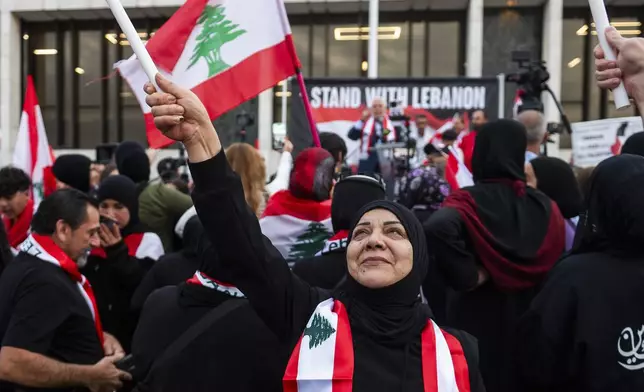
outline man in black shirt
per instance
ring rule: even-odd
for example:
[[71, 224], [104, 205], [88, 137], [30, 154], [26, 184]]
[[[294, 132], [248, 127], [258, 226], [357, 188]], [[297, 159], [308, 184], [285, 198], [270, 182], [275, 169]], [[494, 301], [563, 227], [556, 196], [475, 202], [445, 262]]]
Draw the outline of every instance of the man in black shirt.
[[78, 391], [87, 388], [93, 391], [113, 391], [121, 387], [121, 380], [129, 378], [128, 374], [117, 369], [114, 363], [123, 357], [122, 347], [110, 334], [103, 333], [92, 290], [84, 276], [80, 274], [77, 264], [85, 258], [90, 248], [98, 245], [99, 215], [94, 200], [74, 188], [57, 191], [41, 203], [32, 221], [32, 233], [20, 246], [20, 253], [4, 272], [0, 280], [0, 379], [9, 383], [0, 386], [1, 391], [11, 390], [11, 384], [36, 390]]

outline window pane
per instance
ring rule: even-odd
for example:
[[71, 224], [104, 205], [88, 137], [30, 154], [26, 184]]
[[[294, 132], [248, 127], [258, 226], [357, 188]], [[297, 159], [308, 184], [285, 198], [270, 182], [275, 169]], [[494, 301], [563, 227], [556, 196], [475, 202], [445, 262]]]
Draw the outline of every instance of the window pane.
[[[388, 24], [380, 25], [383, 29], [382, 33], [382, 37], [379, 41], [379, 48], [378, 52], [379, 62], [379, 66], [378, 77], [403, 77], [407, 76], [408, 60], [408, 55], [409, 23], [399, 23], [397, 24]], [[384, 39], [390, 36], [396, 31], [400, 31], [398, 39]]]
[[[123, 134], [124, 140], [136, 141], [142, 143], [143, 145], [147, 145], [147, 141], [145, 123], [142, 110], [135, 96], [127, 82], [123, 81], [120, 93], [121, 103], [123, 115]], [[123, 59], [129, 58], [133, 53], [132, 48], [128, 45], [122, 45], [123, 49]]]
[[313, 26], [313, 46], [311, 49], [313, 52], [313, 63], [311, 66], [311, 73], [313, 77], [326, 76], [325, 71], [325, 66], [327, 59], [325, 54], [326, 34], [326, 26], [316, 25], [318, 26]]
[[79, 31], [79, 61], [74, 70], [78, 79], [79, 97], [79, 118], [80, 148], [91, 149], [102, 142], [102, 124], [100, 111], [101, 91], [101, 83], [100, 79], [105, 76], [101, 74], [101, 49], [102, 39], [100, 31]]
[[458, 76], [460, 72], [459, 59], [460, 37], [460, 31], [459, 22], [431, 22], [429, 26], [429, 76], [436, 77], [449, 77]]
[[27, 54], [33, 57], [34, 65], [34, 75], [33, 75], [35, 86], [42, 112], [47, 136], [50, 144], [55, 147], [63, 147], [57, 145], [58, 136], [57, 138], [58, 130], [57, 124], [58, 117], [56, 112], [57, 92], [56, 62], [57, 56], [61, 56], [63, 52], [49, 55], [36, 55], [32, 50], [53, 49], [58, 49], [56, 43], [56, 33], [52, 30], [51, 32], [35, 33], [30, 34], [30, 45], [32, 53]]
[[584, 50], [584, 36], [577, 33], [584, 24], [584, 19], [564, 19], [563, 24], [562, 62], [561, 66], [562, 72], [562, 85], [560, 97], [565, 111], [570, 121], [573, 122], [582, 121], [583, 94], [583, 81], [585, 64], [583, 64]]
[[309, 56], [311, 48], [309, 46], [309, 25], [304, 25], [302, 26], [292, 26], [292, 31], [293, 39], [297, 54], [300, 61], [302, 65], [302, 71], [304, 76], [311, 74], [311, 64], [309, 64]]
[[424, 21], [419, 23], [412, 23], [411, 26], [412, 43], [411, 50], [412, 50], [411, 57], [411, 77], [420, 77], [425, 76], [425, 65], [424, 61], [425, 55], [425, 25]]
[[329, 25], [329, 34], [327, 38], [329, 41], [329, 76], [334, 77], [353, 77], [360, 76], [360, 69], [362, 61], [361, 50], [361, 42], [358, 38], [359, 34], [355, 33], [343, 35], [341, 40], [336, 39], [335, 34], [337, 28], [355, 27], [356, 26], [338, 25]]
[[[107, 80], [108, 98], [106, 103], [108, 116], [105, 120], [108, 124], [109, 136], [109, 142], [119, 142], [117, 129], [118, 129], [117, 109], [118, 105], [120, 92], [118, 88], [118, 84], [121, 77], [116, 73]], [[101, 38], [108, 43], [107, 53], [108, 53], [106, 61], [109, 72], [112, 72], [114, 64], [122, 59], [118, 57], [118, 45], [109, 41], [104, 37]], [[115, 30], [111, 30], [107, 34], [115, 34]]]

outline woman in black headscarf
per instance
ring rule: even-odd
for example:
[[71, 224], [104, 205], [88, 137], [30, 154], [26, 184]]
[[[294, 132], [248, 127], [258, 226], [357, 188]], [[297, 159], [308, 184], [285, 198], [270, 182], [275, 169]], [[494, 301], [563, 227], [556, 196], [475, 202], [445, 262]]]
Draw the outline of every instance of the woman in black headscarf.
[[97, 193], [101, 223], [99, 234], [102, 247], [93, 249], [81, 271], [91, 283], [94, 291], [99, 312], [104, 329], [114, 335], [127, 351], [136, 323], [136, 315], [130, 311], [130, 304], [133, 293], [146, 273], [163, 253], [162, 243], [156, 234], [148, 231], [140, 222], [138, 216], [138, 195], [135, 183], [124, 175], [110, 176], [100, 184]]
[[635, 155], [644, 156], [644, 132], [637, 132], [628, 137], [621, 149], [620, 154], [630, 154]]
[[227, 164], [224, 152], [208, 160], [190, 166], [196, 186], [193, 195], [196, 208], [210, 240], [215, 248], [231, 282], [244, 293], [259, 316], [287, 347], [293, 351], [284, 375], [284, 391], [291, 392], [302, 390], [328, 390], [332, 387], [348, 391], [484, 391], [477, 369], [476, 344], [472, 337], [462, 332], [441, 330], [431, 319], [431, 311], [419, 299], [420, 286], [427, 271], [428, 258], [425, 238], [421, 225], [410, 210], [389, 201], [376, 201], [368, 204], [356, 213], [357, 221], [351, 226], [347, 256], [347, 280], [337, 291], [329, 291], [309, 286], [290, 271], [283, 257], [261, 233], [256, 217], [246, 204], [240, 181]]
[[526, 164], [531, 165], [535, 174], [535, 182], [534, 186], [555, 201], [565, 220], [565, 250], [567, 251], [571, 249], [575, 235], [578, 218], [583, 209], [583, 198], [580, 187], [573, 170], [570, 165], [561, 159], [550, 157], [539, 157]]
[[640, 305], [644, 300], [644, 210], [641, 205], [644, 198], [644, 158], [632, 155], [620, 155], [605, 160], [596, 167], [591, 177], [589, 194], [586, 199], [586, 211], [580, 218], [575, 246], [570, 255], [557, 264], [521, 321], [519, 330], [520, 344], [517, 352], [520, 374], [523, 382], [519, 390], [529, 392], [626, 392], [644, 390], [643, 328], [644, 322]]
[[425, 226], [430, 247], [438, 265], [449, 285], [459, 292], [452, 300], [448, 309], [447, 322], [478, 337], [481, 354], [481, 371], [487, 387], [494, 392], [516, 391], [512, 383], [511, 354], [516, 320], [527, 308], [539, 284], [564, 251], [564, 222], [557, 205], [541, 192], [526, 186], [524, 170], [524, 155], [527, 141], [525, 128], [518, 122], [511, 120], [499, 120], [483, 126], [477, 137], [472, 160], [474, 186], [452, 191], [444, 204], [444, 208], [434, 213]]

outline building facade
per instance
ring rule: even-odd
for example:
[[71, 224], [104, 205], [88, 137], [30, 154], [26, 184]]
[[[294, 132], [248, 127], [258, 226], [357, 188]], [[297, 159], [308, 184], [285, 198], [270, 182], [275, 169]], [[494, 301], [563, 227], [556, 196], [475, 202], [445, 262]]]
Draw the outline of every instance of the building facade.
[[[378, 75], [384, 77], [421, 77], [488, 76], [517, 71], [517, 65], [511, 61], [512, 51], [528, 51], [533, 60], [545, 60], [550, 74], [549, 86], [560, 99], [571, 122], [634, 115], [634, 110], [616, 112], [609, 94], [595, 87], [592, 50], [597, 40], [586, 0], [380, 0]], [[0, 125], [2, 132], [2, 164], [9, 162], [19, 122], [26, 75], [31, 74], [34, 78], [50, 143], [57, 149], [92, 149], [96, 144], [126, 140], [146, 141], [141, 110], [128, 85], [113, 73], [113, 64], [130, 56], [132, 51], [103, 0], [3, 0], [0, 15]], [[310, 0], [285, 0], [297, 50], [306, 77], [366, 77], [368, 68], [366, 31], [363, 27], [368, 25], [368, 1]], [[282, 95], [291, 93], [277, 86], [219, 119], [216, 124], [227, 144], [241, 137], [235, 121], [235, 115], [243, 111], [255, 116], [255, 125], [247, 128], [247, 140], [258, 138], [264, 150], [270, 143], [272, 123], [282, 121]], [[148, 39], [181, 4], [184, 0], [122, 0], [142, 39]], [[644, 17], [644, 0], [607, 0], [611, 21], [625, 36], [641, 36]], [[548, 121], [558, 122], [560, 117], [550, 97], [544, 99]], [[513, 94], [515, 87], [508, 83], [506, 94]]]

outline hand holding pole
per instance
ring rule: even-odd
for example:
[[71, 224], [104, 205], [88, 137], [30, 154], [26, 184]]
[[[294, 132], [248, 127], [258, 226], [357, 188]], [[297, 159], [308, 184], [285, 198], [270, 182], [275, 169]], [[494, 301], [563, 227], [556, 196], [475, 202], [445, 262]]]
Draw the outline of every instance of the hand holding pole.
[[[595, 24], [600, 46], [604, 52], [606, 60], [616, 60], [615, 52], [606, 39], [606, 29], [610, 27], [609, 20], [603, 0], [588, 0]], [[623, 83], [624, 82], [620, 82], [620, 85], [612, 91], [615, 105], [617, 109], [619, 109], [630, 106], [629, 98]], [[590, 34], [591, 29], [589, 28], [588, 33]]]

